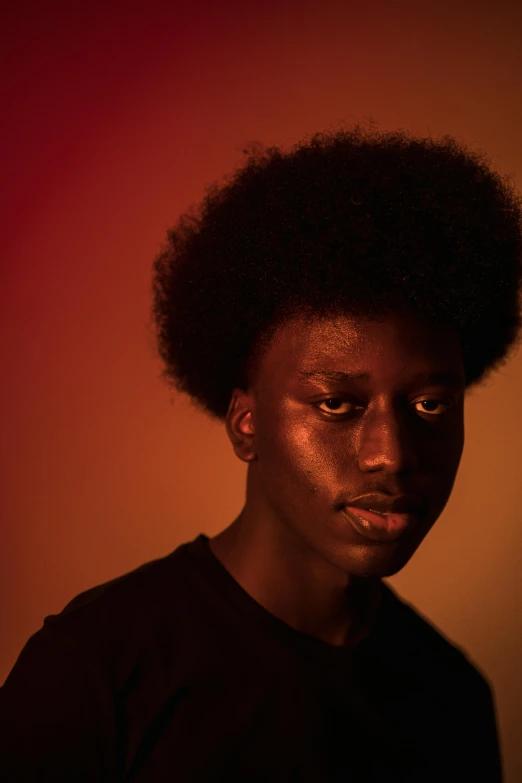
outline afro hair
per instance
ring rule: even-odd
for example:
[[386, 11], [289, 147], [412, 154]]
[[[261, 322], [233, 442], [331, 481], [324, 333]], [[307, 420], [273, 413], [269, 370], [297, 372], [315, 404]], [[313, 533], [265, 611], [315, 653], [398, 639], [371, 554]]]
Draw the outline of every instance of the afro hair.
[[422, 322], [453, 326], [461, 337], [466, 388], [479, 383], [489, 372], [503, 364], [519, 341], [522, 321], [520, 303], [522, 271], [522, 201], [510, 179], [493, 171], [484, 153], [471, 151], [451, 136], [418, 138], [403, 130], [387, 132], [356, 126], [313, 134], [287, 151], [255, 144], [245, 151], [247, 161], [230, 177], [209, 187], [198, 209], [185, 212], [168, 234], [168, 241], [153, 265], [153, 317], [159, 354], [165, 365], [161, 376], [216, 418], [225, 418], [233, 387], [247, 388], [253, 363], [274, 330], [287, 318], [298, 314], [323, 315], [341, 312], [379, 321], [386, 313], [406, 310]]

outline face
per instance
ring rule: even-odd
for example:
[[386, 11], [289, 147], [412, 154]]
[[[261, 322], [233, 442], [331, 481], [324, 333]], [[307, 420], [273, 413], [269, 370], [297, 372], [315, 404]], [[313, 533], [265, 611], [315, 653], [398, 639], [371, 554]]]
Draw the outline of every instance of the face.
[[[453, 486], [464, 446], [464, 378], [460, 344], [456, 335], [446, 327], [427, 327], [405, 315], [391, 315], [382, 324], [348, 316], [321, 318], [311, 322], [298, 317], [279, 328], [260, 360], [254, 381], [246, 396], [249, 414], [242, 421], [244, 440], [236, 440], [236, 454], [250, 462], [246, 513], [312, 557], [320, 558], [353, 576], [391, 576], [406, 564], [445, 507]], [[347, 509], [354, 498], [375, 493], [385, 500], [404, 494], [417, 498], [421, 509], [397, 537], [371, 533], [371, 524], [359, 521]]]

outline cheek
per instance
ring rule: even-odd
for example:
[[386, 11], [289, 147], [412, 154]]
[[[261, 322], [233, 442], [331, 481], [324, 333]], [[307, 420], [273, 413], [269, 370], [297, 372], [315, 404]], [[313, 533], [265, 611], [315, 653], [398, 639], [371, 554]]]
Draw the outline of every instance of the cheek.
[[464, 424], [462, 418], [455, 417], [441, 433], [439, 437], [436, 432], [434, 437], [425, 439], [420, 445], [419, 452], [422, 466], [425, 470], [448, 480], [451, 477], [455, 478], [462, 456], [464, 445]]
[[280, 421], [272, 429], [272, 436], [259, 444], [258, 454], [260, 462], [264, 462], [264, 468], [271, 473], [278, 485], [283, 485], [289, 492], [293, 489], [305, 489], [307, 495], [319, 496], [324, 495], [329, 497], [338, 491], [339, 487], [345, 483], [351, 459], [350, 450], [347, 446], [346, 439], [334, 438], [334, 433], [325, 428], [303, 424], [302, 420], [297, 423], [288, 418]]

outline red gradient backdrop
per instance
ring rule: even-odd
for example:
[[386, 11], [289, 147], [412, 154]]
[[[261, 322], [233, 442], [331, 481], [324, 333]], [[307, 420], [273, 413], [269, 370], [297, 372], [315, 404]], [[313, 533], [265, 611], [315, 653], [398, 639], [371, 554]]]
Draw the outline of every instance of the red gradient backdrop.
[[[404, 127], [421, 134], [448, 132], [489, 153], [499, 171], [512, 174], [522, 187], [522, 14], [513, 3], [322, 2], [204, 3], [31, 3], [20, 0], [2, 11], [3, 176], [2, 307], [3, 328], [1, 545], [0, 682], [6, 677], [26, 639], [78, 592], [169, 552], [201, 531], [213, 536], [233, 519], [243, 502], [245, 470], [232, 454], [223, 431], [163, 384], [148, 325], [151, 263], [171, 223], [202, 196], [206, 186], [241, 163], [243, 146], [252, 140], [287, 146], [306, 134], [346, 121], [372, 116], [385, 129]], [[507, 783], [521, 780], [522, 686], [520, 682], [522, 594], [522, 356], [520, 352], [466, 402], [466, 447], [452, 499], [420, 551], [391, 584], [461, 646], [490, 678], [495, 691]]]

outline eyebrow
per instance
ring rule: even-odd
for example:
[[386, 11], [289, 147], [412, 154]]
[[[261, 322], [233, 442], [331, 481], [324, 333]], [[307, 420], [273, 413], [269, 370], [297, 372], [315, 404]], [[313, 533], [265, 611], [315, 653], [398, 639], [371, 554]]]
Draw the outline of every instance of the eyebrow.
[[[368, 373], [356, 373], [344, 372], [333, 370], [316, 370], [312, 371], [300, 371], [299, 378], [306, 381], [333, 382], [341, 383], [345, 382], [362, 380], [367, 381], [371, 380], [371, 375]], [[454, 372], [438, 372], [426, 373], [420, 372], [411, 378], [412, 383], [437, 383], [442, 385], [455, 386], [463, 385], [464, 379], [462, 375]]]

